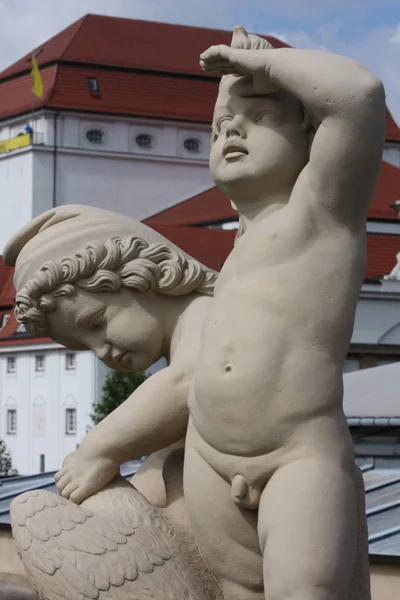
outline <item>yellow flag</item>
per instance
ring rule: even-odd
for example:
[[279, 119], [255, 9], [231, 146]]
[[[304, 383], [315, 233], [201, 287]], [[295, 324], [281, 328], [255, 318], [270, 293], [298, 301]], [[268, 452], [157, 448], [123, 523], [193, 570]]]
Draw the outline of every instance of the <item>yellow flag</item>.
[[32, 68], [31, 73], [33, 81], [32, 90], [33, 94], [38, 97], [43, 97], [43, 83], [38, 64], [35, 56], [32, 56]]

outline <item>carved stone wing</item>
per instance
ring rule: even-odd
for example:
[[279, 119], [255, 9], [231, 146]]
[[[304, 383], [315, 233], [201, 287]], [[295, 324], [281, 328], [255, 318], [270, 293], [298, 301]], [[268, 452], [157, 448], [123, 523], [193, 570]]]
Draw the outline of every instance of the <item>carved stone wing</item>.
[[12, 528], [17, 548], [32, 583], [43, 600], [147, 600], [151, 598], [163, 600], [213, 600], [216, 596], [215, 591], [193, 546], [171, 529], [165, 517], [131, 486], [129, 488], [104, 490], [98, 496], [98, 510], [77, 505], [48, 491], [31, 491], [16, 498], [11, 505]]

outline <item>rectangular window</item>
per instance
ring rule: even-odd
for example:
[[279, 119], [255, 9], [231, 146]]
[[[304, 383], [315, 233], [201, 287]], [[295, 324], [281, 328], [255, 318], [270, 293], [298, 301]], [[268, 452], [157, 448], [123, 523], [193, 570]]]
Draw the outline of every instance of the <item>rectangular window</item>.
[[39, 471], [40, 473], [44, 473], [45, 471], [45, 456], [44, 454], [40, 454], [40, 464]]
[[7, 357], [7, 373], [15, 373], [16, 371], [16, 357], [10, 356], [12, 357]]
[[65, 416], [66, 422], [66, 434], [70, 435], [72, 434], [76, 434], [77, 428], [77, 410], [74, 408], [68, 408], [67, 407]]
[[94, 93], [98, 93], [99, 91], [99, 87], [97, 78], [93, 77], [89, 77], [88, 80], [88, 87], [90, 92]]
[[37, 372], [41, 372], [45, 371], [45, 356], [43, 355], [36, 355], [35, 358], [35, 371]]
[[8, 409], [7, 412], [7, 434], [16, 434], [17, 432], [17, 413], [16, 409]]
[[65, 366], [66, 370], [75, 370], [76, 368], [76, 354], [74, 353], [67, 353], [66, 356], [66, 361]]

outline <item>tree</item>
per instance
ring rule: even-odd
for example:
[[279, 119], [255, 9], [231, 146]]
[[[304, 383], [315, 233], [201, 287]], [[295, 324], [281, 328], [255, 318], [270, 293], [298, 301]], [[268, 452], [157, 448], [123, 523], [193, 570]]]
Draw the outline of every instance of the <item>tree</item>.
[[93, 405], [93, 413], [90, 415], [94, 425], [98, 424], [102, 420], [130, 396], [148, 377], [144, 372], [130, 373], [125, 373], [113, 371], [107, 375], [103, 388], [103, 393], [100, 402]]
[[13, 469], [11, 455], [4, 442], [4, 441], [0, 440], [0, 477], [4, 477], [2, 478], [18, 475], [17, 470]]

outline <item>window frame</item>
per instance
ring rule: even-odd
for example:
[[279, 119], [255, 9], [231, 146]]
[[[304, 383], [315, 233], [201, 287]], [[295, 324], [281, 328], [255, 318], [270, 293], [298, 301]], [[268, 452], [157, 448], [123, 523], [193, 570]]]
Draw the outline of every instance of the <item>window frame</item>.
[[[202, 150], [202, 141], [200, 138], [193, 135], [194, 136], [186, 136], [183, 140], [183, 145], [184, 151], [190, 154], [191, 155], [197, 155], [201, 154]], [[193, 149], [188, 148], [186, 144], [189, 142], [194, 142], [195, 140], [198, 145], [197, 149]]]
[[[65, 355], [65, 370], [70, 372], [71, 371], [75, 371], [77, 370], [77, 366], [76, 353], [72, 352], [67, 352]], [[73, 357], [73, 361], [70, 365], [69, 363], [69, 357]], [[72, 363], [73, 365], [72, 367], [71, 365]]]
[[[65, 434], [68, 435], [76, 435], [77, 431], [77, 409], [74, 407], [66, 407], [65, 410]], [[72, 416], [73, 422], [74, 427], [70, 428], [70, 416]]]
[[[35, 373], [44, 373], [46, 370], [46, 358], [45, 354], [38, 354], [36, 355], [35, 356]], [[42, 359], [43, 363], [42, 368], [38, 368], [38, 359]]]
[[99, 87], [99, 85], [97, 77], [91, 76], [87, 78], [88, 85], [88, 89], [90, 93], [92, 93], [96, 94], [100, 92]]
[[[155, 136], [148, 132], [143, 131], [141, 132], [136, 134], [134, 138], [135, 144], [138, 149], [148, 152], [154, 150], [156, 143]], [[138, 139], [142, 137], [148, 137], [150, 140], [150, 145], [148, 146], [143, 146], [139, 144]]]
[[7, 408], [6, 411], [6, 427], [7, 435], [16, 435], [17, 433], [17, 409], [15, 408]]
[[[97, 126], [93, 126], [86, 129], [85, 134], [85, 140], [91, 145], [95, 147], [103, 146], [106, 141], [107, 134], [104, 130]], [[101, 133], [101, 139], [98, 141], [96, 141], [89, 139], [89, 136], [91, 132]]]
[[[7, 356], [6, 359], [6, 370], [7, 374], [15, 374], [17, 370], [17, 360], [16, 356]], [[14, 367], [12, 368], [10, 368], [10, 364], [12, 360], [13, 361]]]

